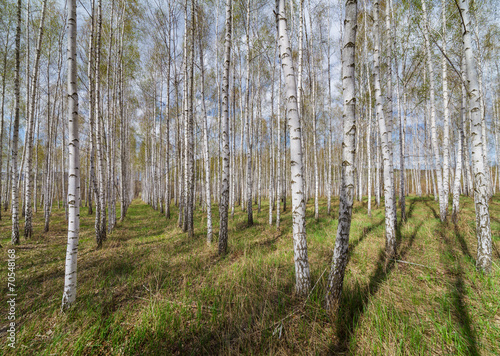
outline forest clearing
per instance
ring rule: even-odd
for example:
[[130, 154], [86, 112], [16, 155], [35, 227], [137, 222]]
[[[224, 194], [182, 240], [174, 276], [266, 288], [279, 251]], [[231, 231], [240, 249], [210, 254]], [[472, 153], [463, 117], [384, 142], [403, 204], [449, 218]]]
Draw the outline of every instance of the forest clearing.
[[230, 355], [234, 354], [431, 355], [498, 355], [500, 351], [500, 79], [500, 3], [496, 0], [242, 0], [0, 0], [0, 223], [2, 302], [6, 307], [1, 326], [2, 354], [37, 355]]
[[[264, 354], [467, 355], [496, 355], [500, 347], [500, 269], [497, 265], [488, 276], [476, 274], [474, 256], [476, 248], [473, 220], [474, 210], [471, 198], [464, 198], [463, 215], [457, 224], [442, 225], [439, 221], [438, 206], [432, 197], [412, 197], [408, 198], [407, 221], [398, 232], [397, 260], [384, 270], [384, 223], [383, 208], [374, 209], [371, 219], [366, 216], [366, 201], [355, 203], [350, 242], [350, 255], [339, 318], [333, 323], [323, 307], [325, 286], [334, 242], [337, 220], [326, 215], [326, 200], [320, 201], [320, 220], [315, 222], [313, 206], [309, 205], [306, 216], [312, 280], [315, 286], [306, 298], [298, 298], [293, 294], [294, 276], [290, 210], [284, 213], [280, 231], [268, 225], [266, 213], [256, 214], [254, 225], [247, 228], [245, 213], [238, 209], [229, 223], [231, 242], [227, 255], [220, 257], [214, 248], [205, 244], [206, 218], [199, 208], [195, 210], [195, 235], [188, 239], [172, 220], [168, 221], [159, 213], [139, 200], [133, 200], [126, 219], [117, 226], [102, 249], [96, 250], [92, 229], [93, 217], [83, 212], [79, 259], [79, 303], [66, 314], [60, 313], [60, 299], [64, 276], [64, 254], [66, 233], [63, 210], [55, 210], [53, 215], [55, 230], [44, 234], [41, 213], [34, 220], [35, 238], [18, 247], [18, 269], [20, 330], [16, 352], [7, 354], [75, 355]], [[500, 257], [500, 219], [492, 220], [495, 259]], [[490, 206], [492, 216], [500, 217], [500, 199], [495, 195]], [[6, 221], [2, 222], [1, 237], [7, 236], [10, 228]], [[3, 238], [1, 242], [5, 249], [9, 239]]]

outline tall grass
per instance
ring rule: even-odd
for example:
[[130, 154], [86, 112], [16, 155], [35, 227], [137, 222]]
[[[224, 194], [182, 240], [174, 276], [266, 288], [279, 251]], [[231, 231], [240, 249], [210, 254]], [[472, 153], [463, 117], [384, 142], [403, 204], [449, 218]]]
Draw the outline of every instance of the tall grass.
[[[228, 255], [219, 258], [215, 246], [206, 246], [206, 216], [197, 208], [195, 212], [195, 237], [190, 239], [176, 227], [176, 208], [170, 221], [140, 201], [134, 201], [124, 222], [120, 223], [99, 251], [95, 249], [92, 217], [82, 208], [82, 223], [78, 265], [78, 285], [77, 304], [65, 314], [60, 312], [64, 275], [66, 228], [63, 210], [53, 211], [50, 232], [43, 234], [43, 215], [40, 211], [34, 218], [34, 238], [17, 246], [18, 340], [14, 352], [3, 343], [0, 353], [26, 355], [67, 355], [274, 354], [447, 355], [496, 355], [500, 349], [500, 203], [497, 195], [490, 204], [494, 241], [494, 265], [492, 273], [486, 276], [475, 271], [476, 242], [474, 228], [474, 207], [471, 198], [462, 198], [463, 206], [459, 224], [441, 224], [436, 213], [438, 207], [432, 198], [409, 197], [407, 201], [407, 223], [398, 227], [398, 261], [384, 262], [384, 207], [374, 209], [371, 219], [366, 215], [366, 202], [355, 204], [350, 240], [350, 259], [347, 268], [341, 307], [334, 321], [323, 311], [323, 295], [334, 243], [337, 221], [326, 214], [326, 200], [320, 206], [320, 220], [314, 221], [314, 205], [308, 205], [307, 216], [308, 247], [314, 288], [306, 299], [293, 296], [294, 274], [290, 210], [284, 213], [281, 231], [267, 224], [266, 202], [260, 214], [254, 213], [255, 225], [246, 227], [246, 214], [237, 207], [234, 219], [230, 219]], [[10, 221], [6, 215], [0, 223], [1, 243], [5, 254], [9, 247]], [[218, 208], [213, 205], [214, 232], [218, 229]], [[2, 304], [6, 305], [6, 283], [2, 283]], [[5, 326], [0, 334], [6, 340]], [[6, 262], [2, 274], [6, 276]]]

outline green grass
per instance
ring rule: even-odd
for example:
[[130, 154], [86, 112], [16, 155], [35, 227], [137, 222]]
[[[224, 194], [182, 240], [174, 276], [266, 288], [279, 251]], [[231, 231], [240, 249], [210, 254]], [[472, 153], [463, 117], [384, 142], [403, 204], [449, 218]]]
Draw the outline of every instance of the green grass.
[[[18, 330], [17, 348], [12, 350], [6, 346], [6, 327], [1, 328], [2, 345], [1, 354], [38, 355], [71, 355], [270, 354], [451, 355], [495, 355], [500, 351], [500, 196], [495, 196], [490, 204], [494, 242], [494, 264], [491, 274], [486, 276], [475, 270], [476, 245], [473, 201], [469, 198], [461, 198], [462, 208], [459, 224], [441, 224], [436, 214], [438, 206], [432, 198], [407, 197], [407, 223], [398, 227], [398, 259], [412, 264], [391, 261], [385, 267], [384, 254], [384, 207], [374, 209], [371, 219], [366, 213], [366, 201], [355, 204], [350, 240], [350, 258], [346, 273], [340, 310], [333, 321], [323, 309], [323, 298], [333, 250], [337, 220], [326, 215], [326, 201], [321, 201], [320, 219], [315, 222], [313, 199], [307, 207], [307, 224], [309, 258], [314, 288], [307, 299], [294, 296], [294, 274], [290, 207], [282, 216], [281, 231], [268, 224], [268, 204], [264, 203], [260, 214], [254, 205], [254, 226], [246, 227], [246, 213], [236, 206], [234, 219], [230, 218], [228, 254], [222, 258], [217, 255], [217, 240], [210, 247], [206, 243], [206, 215], [197, 208], [195, 214], [195, 237], [191, 239], [177, 227], [177, 211], [174, 206], [171, 221], [137, 199], [130, 206], [127, 217], [109, 236], [101, 250], [95, 250], [93, 219], [83, 207], [78, 266], [78, 292], [76, 305], [66, 313], [60, 312], [64, 275], [66, 228], [63, 210], [53, 210], [50, 233], [43, 234], [43, 213], [39, 210], [34, 219], [34, 238], [15, 248], [18, 257], [16, 273]], [[4, 213], [0, 225], [2, 252], [2, 275], [6, 276], [6, 251], [10, 246], [10, 217]], [[214, 238], [218, 230], [218, 209], [214, 203]], [[6, 305], [6, 278], [2, 278], [2, 305]]]

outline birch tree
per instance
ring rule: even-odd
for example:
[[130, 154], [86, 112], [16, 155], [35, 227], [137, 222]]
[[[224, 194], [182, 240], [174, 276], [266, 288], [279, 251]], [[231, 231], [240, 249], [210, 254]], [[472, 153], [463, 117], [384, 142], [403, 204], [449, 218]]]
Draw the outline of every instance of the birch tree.
[[[427, 0], [423, 0], [422, 3], [423, 16], [424, 20], [424, 25], [423, 29], [425, 42], [425, 49], [427, 57], [427, 65], [429, 76], [429, 94], [430, 108], [431, 142], [434, 155], [435, 168], [437, 181], [437, 191], [440, 209], [440, 219], [443, 223], [446, 219], [447, 211], [447, 201], [444, 196], [443, 185], [442, 167], [439, 153], [439, 149], [437, 136], [435, 100], [434, 77], [434, 67], [432, 61], [432, 57], [429, 34], [430, 31], [426, 4]], [[434, 174], [431, 170], [432, 178]]]
[[67, 76], [68, 86], [68, 95], [67, 93], [68, 104], [69, 144], [68, 142], [69, 164], [68, 195], [69, 214], [68, 223], [68, 239], [66, 255], [65, 274], [65, 282], [62, 300], [62, 310], [67, 309], [74, 303], [76, 298], [77, 276], [77, 258], [79, 234], [80, 223], [79, 219], [80, 203], [80, 170], [79, 142], [78, 109], [77, 74], [77, 54], [76, 50], [77, 26], [76, 0], [68, 0], [68, 7], [67, 33], [68, 41], [68, 55], [67, 62], [68, 72]]
[[463, 122], [465, 122], [467, 102], [465, 82], [466, 82], [465, 73], [465, 62], [462, 58], [462, 79], [461, 90], [462, 94], [461, 101], [461, 110], [459, 119], [457, 124], [458, 128], [458, 132], [456, 136], [457, 145], [456, 158], [455, 178], [454, 182], [453, 191], [452, 214], [452, 221], [457, 224], [458, 220], [459, 208], [460, 193], [460, 189], [462, 174], [464, 142]]
[[326, 308], [332, 311], [337, 310], [340, 301], [345, 271], [348, 259], [348, 247], [351, 222], [353, 201], [355, 192], [355, 168], [356, 140], [356, 108], [355, 63], [355, 49], [357, 25], [357, 0], [346, 0], [345, 5], [345, 14], [342, 53], [342, 80], [343, 102], [343, 132], [341, 185], [339, 209], [339, 218], [331, 270], [328, 278], [326, 298]]
[[218, 250], [219, 254], [225, 254], [227, 250], [228, 236], [228, 216], [229, 194], [229, 161], [230, 157], [229, 140], [229, 72], [231, 61], [231, 46], [232, 0], [226, 0], [225, 41], [223, 71], [222, 94], [222, 145], [222, 180], [221, 195], [219, 207], [220, 222], [219, 226], [219, 243]]
[[306, 295], [310, 288], [310, 275], [307, 248], [305, 221], [305, 199], [303, 189], [302, 154], [301, 137], [301, 128], [297, 103], [297, 89], [292, 61], [290, 41], [288, 36], [287, 21], [285, 11], [285, 0], [277, 0], [276, 18], [278, 29], [278, 34], [281, 63], [285, 80], [286, 92], [286, 107], [290, 137], [290, 155], [291, 179], [292, 201], [293, 239], [295, 270], [295, 278], [296, 276], [295, 289], [296, 293], [300, 295]]
[[253, 124], [252, 119], [253, 115], [250, 108], [250, 57], [251, 53], [250, 44], [250, 11], [251, 1], [247, 0], [247, 7], [246, 30], [247, 57], [246, 62], [247, 67], [246, 70], [246, 91], [245, 95], [246, 99], [245, 122], [246, 130], [247, 169], [247, 175], [246, 179], [247, 185], [246, 191], [247, 195], [246, 199], [247, 205], [247, 222], [249, 226], [253, 225], [252, 195], [253, 191], [252, 153], [253, 141], [252, 128]]
[[21, 37], [22, 11], [22, 0], [17, 0], [17, 22], [15, 43], [15, 62], [14, 85], [14, 120], [12, 144], [12, 151], [11, 155], [12, 163], [11, 167], [12, 171], [11, 177], [12, 181], [12, 201], [11, 205], [12, 215], [12, 228], [11, 243], [15, 245], [20, 244], [19, 235], [19, 220], [18, 183], [18, 164], [17, 160], [18, 152], [19, 123], [20, 109], [20, 56], [21, 46], [20, 41]]
[[34, 125], [35, 117], [35, 109], [40, 56], [41, 56], [41, 50], [44, 28], [43, 29], [46, 10], [47, 0], [44, 0], [43, 2], [38, 35], [35, 60], [30, 93], [31, 97], [26, 130], [26, 159], [27, 163], [25, 167], [26, 190], [25, 191], [25, 222], [24, 237], [27, 239], [31, 237], [33, 232], [32, 223], [32, 200], [33, 183], [32, 170]]
[[476, 265], [478, 269], [486, 273], [490, 273], [492, 261], [492, 243], [488, 197], [488, 191], [486, 173], [486, 167], [484, 167], [483, 150], [482, 129], [479, 88], [476, 69], [474, 65], [474, 57], [472, 52], [471, 25], [468, 0], [459, 0], [459, 10], [461, 15], [464, 46], [464, 53], [466, 66], [467, 82], [469, 89], [469, 107], [471, 114], [471, 151], [474, 175], [474, 197], [476, 217], [476, 234], [478, 242], [478, 247]]
[[396, 234], [395, 230], [396, 222], [396, 217], [394, 207], [394, 189], [390, 161], [392, 160], [391, 153], [392, 146], [388, 145], [391, 138], [389, 135], [390, 131], [387, 127], [384, 113], [381, 89], [380, 66], [380, 40], [379, 9], [380, 5], [378, 0], [374, 1], [374, 29], [375, 33], [374, 54], [374, 86], [376, 106], [376, 114], [379, 125], [380, 141], [380, 146], [382, 153], [385, 208], [386, 240], [386, 258], [389, 259], [394, 257], [396, 253]]
[[449, 165], [450, 155], [450, 140], [449, 136], [450, 126], [448, 82], [446, 52], [447, 54], [447, 46], [446, 42], [447, 36], [446, 25], [446, 0], [442, 0], [442, 45], [443, 55], [441, 59], [442, 61], [442, 75], [443, 97], [443, 114], [444, 118], [443, 139], [443, 178], [442, 185], [443, 203], [445, 211], [445, 216], [447, 216], [450, 186], [449, 182], [450, 178], [450, 169]]
[[[203, 138], [204, 148], [203, 146], [205, 173], [205, 188], [206, 198], [207, 220], [207, 242], [209, 245], [212, 241], [212, 224], [211, 201], [210, 172], [210, 162], [208, 138], [208, 127], [207, 120], [208, 122], [205, 103], [205, 75], [203, 55], [202, 31], [200, 29], [198, 33], [200, 64], [201, 76], [201, 98], [203, 134]], [[201, 8], [198, 8], [200, 18], [201, 16]], [[199, 21], [200, 27], [202, 22]]]

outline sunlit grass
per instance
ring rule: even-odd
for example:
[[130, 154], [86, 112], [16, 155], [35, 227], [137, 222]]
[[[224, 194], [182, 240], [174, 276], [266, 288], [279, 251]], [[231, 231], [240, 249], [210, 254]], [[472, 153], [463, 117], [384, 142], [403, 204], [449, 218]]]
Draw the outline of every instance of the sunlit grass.
[[[314, 201], [309, 202], [307, 216], [309, 257], [314, 288], [307, 299], [295, 297], [290, 205], [282, 217], [281, 231], [268, 224], [268, 205], [264, 201], [260, 215], [254, 205], [254, 226], [247, 227], [245, 213], [237, 205], [234, 219], [230, 219], [228, 254], [222, 258], [217, 255], [218, 207], [213, 205], [215, 241], [211, 247], [206, 244], [206, 217], [197, 206], [195, 214], [195, 237], [191, 239], [177, 227], [177, 211], [174, 206], [171, 220], [138, 200], [133, 202], [126, 218], [109, 236], [101, 250], [96, 250], [92, 216], [83, 207], [78, 267], [78, 287], [77, 304], [65, 314], [60, 312], [64, 275], [66, 228], [63, 210], [53, 210], [50, 233], [43, 234], [43, 213], [39, 210], [34, 219], [35, 237], [17, 247], [18, 339], [14, 354], [75, 355], [111, 354], [154, 355], [183, 354], [321, 354], [330, 353], [375, 355], [494, 354], [500, 350], [500, 201], [497, 195], [490, 204], [494, 242], [494, 265], [491, 275], [485, 276], [475, 271], [476, 241], [474, 227], [474, 207], [471, 198], [462, 198], [463, 207], [459, 224], [441, 224], [436, 215], [438, 207], [433, 198], [407, 197], [408, 222], [398, 227], [398, 259], [409, 263], [391, 261], [384, 269], [384, 207], [373, 209], [371, 218], [366, 215], [366, 202], [355, 204], [350, 241], [350, 259], [346, 273], [341, 310], [334, 321], [322, 308], [325, 285], [330, 266], [338, 220], [326, 215], [326, 200], [321, 201], [320, 221], [314, 221]], [[2, 250], [6, 254], [10, 238], [10, 218], [5, 212], [0, 225]], [[6, 302], [6, 285], [2, 286], [2, 304]], [[3, 343], [1, 352], [12, 354]], [[337, 199], [333, 214], [337, 213]], [[0, 335], [6, 336], [4, 327]]]

